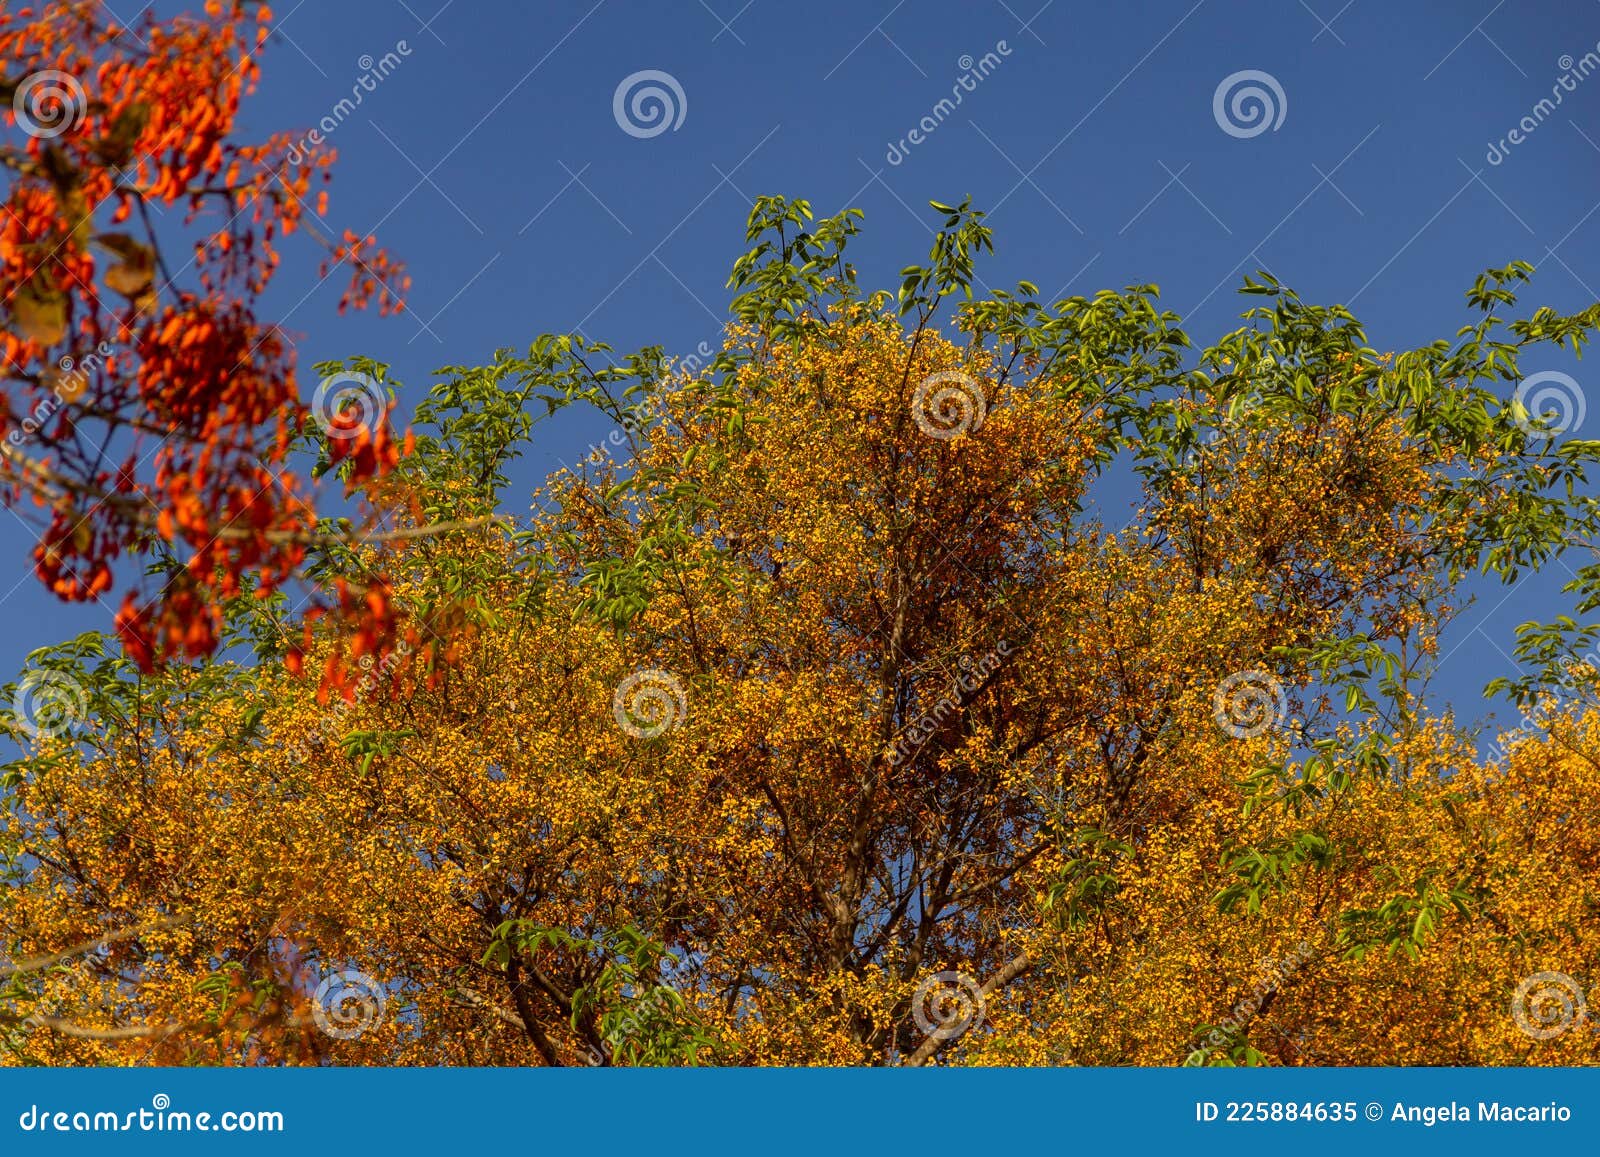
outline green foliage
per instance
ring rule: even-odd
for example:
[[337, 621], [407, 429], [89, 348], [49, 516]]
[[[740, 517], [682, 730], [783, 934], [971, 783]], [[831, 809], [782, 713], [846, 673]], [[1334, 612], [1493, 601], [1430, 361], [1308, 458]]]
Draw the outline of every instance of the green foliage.
[[677, 962], [660, 943], [631, 926], [586, 937], [526, 919], [501, 923], [483, 960], [485, 966], [508, 970], [524, 963], [534, 968], [544, 954], [564, 954], [590, 960], [589, 980], [564, 997], [574, 1031], [590, 1042], [589, 1062], [596, 1064], [622, 1064], [638, 1066], [692, 1066], [714, 1062], [719, 1045], [682, 991], [663, 979]]
[[1046, 890], [1043, 907], [1046, 918], [1060, 928], [1075, 931], [1092, 924], [1115, 898], [1120, 888], [1116, 872], [1119, 864], [1134, 853], [1133, 845], [1099, 829], [1087, 828], [1074, 832], [1065, 845], [1063, 866], [1057, 877]]
[[1293, 873], [1303, 866], [1322, 868], [1333, 863], [1338, 851], [1322, 833], [1302, 830], [1287, 839], [1230, 853], [1225, 856], [1225, 867], [1240, 879], [1221, 890], [1216, 898], [1219, 911], [1231, 912], [1242, 903], [1249, 914], [1259, 914], [1267, 897], [1290, 891]]
[[1342, 914], [1337, 940], [1350, 958], [1358, 960], [1379, 947], [1391, 955], [1403, 954], [1413, 959], [1419, 956], [1426, 944], [1438, 931], [1445, 916], [1452, 911], [1464, 917], [1471, 915], [1476, 908], [1476, 896], [1465, 884], [1442, 879], [1437, 872], [1426, 872], [1376, 908], [1354, 910]]

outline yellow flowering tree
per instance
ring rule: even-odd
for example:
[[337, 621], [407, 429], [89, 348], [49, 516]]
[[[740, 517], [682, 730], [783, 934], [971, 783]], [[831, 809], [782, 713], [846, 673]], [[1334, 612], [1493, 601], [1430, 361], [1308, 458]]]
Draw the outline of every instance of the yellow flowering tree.
[[[36, 670], [82, 694], [81, 719], [16, 720], [26, 754], [9, 765], [0, 937], [10, 955], [0, 1016], [12, 1058], [41, 1063], [853, 1064], [1574, 1063], [1597, 1056], [1568, 988], [1600, 975], [1596, 717], [1587, 666], [1554, 664], [1571, 634], [1561, 622], [1522, 639], [1561, 674], [1510, 690], [1549, 703], [1538, 728], [1490, 762], [1419, 691], [1463, 575], [1478, 568], [1508, 579], [1596, 528], [1583, 477], [1600, 446], [1561, 441], [1498, 390], [1529, 343], [1584, 343], [1600, 313], [1500, 321], [1526, 266], [1487, 272], [1469, 295], [1482, 318], [1452, 341], [1386, 358], [1369, 350], [1354, 318], [1259, 280], [1243, 326], [1198, 351], [1149, 286], [1044, 304], [1032, 286], [978, 296], [973, 265], [991, 235], [970, 205], [947, 206], [927, 265], [907, 268], [898, 293], [862, 294], [844, 254], [860, 214], [814, 221], [805, 202], [757, 202], [722, 355], [699, 372], [558, 335], [480, 367], [449, 367], [418, 409], [416, 448], [384, 483], [418, 524], [460, 530], [329, 547], [317, 566], [329, 582], [380, 571], [435, 662], [412, 663], [407, 646], [364, 667], [340, 700], [299, 674], [342, 652], [336, 624], [297, 622], [281, 595], [228, 604], [224, 660], [142, 676], [95, 635], [36, 656]], [[526, 515], [506, 513], [507, 469], [543, 415], [577, 402], [600, 406], [618, 432], [577, 467], [551, 476]]]

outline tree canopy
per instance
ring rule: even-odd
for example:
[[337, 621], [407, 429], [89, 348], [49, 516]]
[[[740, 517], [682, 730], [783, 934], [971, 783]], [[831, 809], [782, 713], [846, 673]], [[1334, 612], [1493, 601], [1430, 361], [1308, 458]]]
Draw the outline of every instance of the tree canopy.
[[[815, 219], [807, 202], [769, 196], [752, 209], [721, 354], [689, 372], [652, 347], [626, 356], [574, 335], [545, 335], [482, 366], [447, 366], [416, 409], [412, 446], [383, 477], [399, 532], [323, 545], [312, 577], [332, 591], [384, 574], [398, 629], [387, 647], [350, 652], [338, 621], [295, 617], [273, 584], [218, 599], [220, 656], [147, 670], [94, 633], [34, 656], [36, 670], [82, 695], [81, 725], [57, 714], [12, 729], [27, 750], [6, 769], [3, 1032], [12, 1057], [40, 1063], [847, 1064], [1573, 1064], [1598, 1058], [1592, 1032], [1547, 1032], [1565, 992], [1541, 976], [1600, 975], [1599, 677], [1576, 619], [1528, 625], [1518, 645], [1538, 674], [1504, 688], [1536, 723], [1491, 758], [1425, 692], [1441, 631], [1471, 574], [1511, 581], [1597, 529], [1588, 476], [1600, 444], [1560, 438], [1508, 392], [1529, 346], [1582, 350], [1600, 314], [1512, 313], [1530, 266], [1489, 269], [1468, 292], [1468, 322], [1452, 339], [1381, 355], [1346, 308], [1310, 304], [1262, 273], [1246, 281], [1243, 325], [1197, 347], [1151, 285], [1046, 303], [1031, 284], [985, 293], [974, 269], [992, 234], [971, 204], [941, 205], [932, 252], [893, 291], [865, 292], [846, 256], [862, 214]], [[573, 404], [599, 406], [618, 434], [546, 483], [523, 514], [507, 472], [546, 416]], [[319, 366], [405, 393], [379, 361]], [[1594, 609], [1592, 565], [1571, 587], [1581, 612]]]

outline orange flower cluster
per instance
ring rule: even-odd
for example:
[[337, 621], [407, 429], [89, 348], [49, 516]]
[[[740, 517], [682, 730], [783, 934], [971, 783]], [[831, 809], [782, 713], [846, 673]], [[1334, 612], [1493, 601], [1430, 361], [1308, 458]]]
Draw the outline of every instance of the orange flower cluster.
[[[303, 228], [328, 246], [324, 277], [341, 265], [352, 271], [339, 307], [398, 309], [408, 282], [403, 270], [368, 237], [322, 238], [316, 222], [333, 152], [296, 150], [289, 131], [253, 143], [235, 139], [241, 100], [253, 90], [273, 14], [266, 5], [208, 0], [201, 14], [120, 24], [93, 0], [54, 0], [0, 12], [0, 66], [12, 135], [0, 148], [0, 162], [11, 175], [0, 230], [0, 352], [8, 385], [0, 420], [0, 482], [11, 505], [31, 503], [47, 512], [35, 560], [39, 579], [64, 600], [99, 600], [112, 587], [118, 559], [149, 554], [167, 559], [171, 576], [158, 590], [127, 593], [116, 623], [130, 654], [148, 667], [167, 656], [202, 657], [216, 648], [221, 601], [251, 576], [266, 595], [297, 575], [317, 521], [307, 487], [288, 462], [307, 419], [290, 341], [257, 303], [282, 261], [281, 240]], [[393, 470], [400, 451], [386, 427], [334, 441], [348, 484], [357, 490]], [[181, 264], [163, 254], [152, 221], [176, 207], [184, 227], [194, 230], [192, 250]], [[389, 630], [361, 614], [355, 628], [375, 638]]]

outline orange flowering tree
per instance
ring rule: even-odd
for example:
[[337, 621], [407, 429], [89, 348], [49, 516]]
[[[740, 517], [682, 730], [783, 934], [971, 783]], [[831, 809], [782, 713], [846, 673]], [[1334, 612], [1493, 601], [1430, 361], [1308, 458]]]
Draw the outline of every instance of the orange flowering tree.
[[[1149, 286], [1044, 304], [1031, 285], [980, 295], [973, 263], [992, 238], [970, 205], [946, 206], [928, 263], [907, 269], [898, 292], [862, 293], [845, 255], [860, 214], [815, 221], [806, 203], [765, 197], [752, 212], [723, 353], [701, 372], [555, 335], [482, 367], [449, 367], [417, 412], [415, 447], [392, 475], [451, 536], [394, 534], [326, 557], [323, 582], [389, 573], [396, 604], [448, 661], [423, 678], [404, 656], [363, 656], [347, 697], [321, 697], [261, 614], [285, 615], [282, 592], [223, 604], [224, 638], [257, 659], [177, 667], [145, 679], [94, 634], [36, 658], [83, 697], [80, 719], [35, 718], [7, 775], [9, 875], [0, 918], [9, 964], [0, 1017], [12, 1058], [39, 1063], [858, 1064], [1577, 1063], [1598, 1057], [1569, 989], [1600, 978], [1596, 675], [1563, 623], [1526, 631], [1523, 646], [1547, 650], [1553, 674], [1518, 687], [1530, 724], [1490, 760], [1421, 691], [1465, 574], [1511, 577], [1597, 529], [1585, 478], [1600, 445], [1561, 439], [1503, 391], [1529, 346], [1586, 342], [1600, 311], [1503, 321], [1527, 266], [1488, 271], [1469, 294], [1478, 317], [1454, 339], [1383, 357], [1343, 308], [1310, 305], [1272, 281], [1247, 281], [1245, 324], [1198, 350]], [[542, 415], [577, 401], [601, 406], [618, 428], [577, 467], [551, 476], [526, 517], [505, 516], [507, 469]], [[298, 641], [313, 662], [338, 653], [340, 635], [323, 621]]]
[[[292, 233], [308, 232], [326, 245], [323, 277], [342, 267], [350, 278], [341, 305], [399, 309], [405, 276], [369, 238], [324, 236], [318, 224], [333, 152], [296, 147], [292, 133], [242, 141], [235, 130], [241, 102], [254, 87], [272, 13], [263, 4], [208, 0], [203, 13], [124, 25], [91, 0], [51, 0], [40, 7], [0, 10], [0, 92], [10, 129], [0, 151], [8, 179], [0, 237], [0, 355], [4, 359], [5, 401], [0, 413], [0, 487], [9, 506], [36, 514], [41, 536], [33, 557], [38, 578], [65, 601], [102, 600], [114, 590], [119, 557], [155, 564], [155, 586], [128, 585], [115, 623], [126, 652], [146, 670], [167, 656], [198, 658], [216, 650], [224, 603], [249, 580], [264, 595], [295, 577], [321, 546], [311, 490], [290, 461], [303, 436], [314, 440], [356, 491], [390, 471], [400, 456], [387, 424], [387, 400], [367, 383], [319, 390], [314, 409], [303, 404], [290, 337], [257, 307]], [[377, 578], [341, 599], [370, 650], [394, 632]]]

